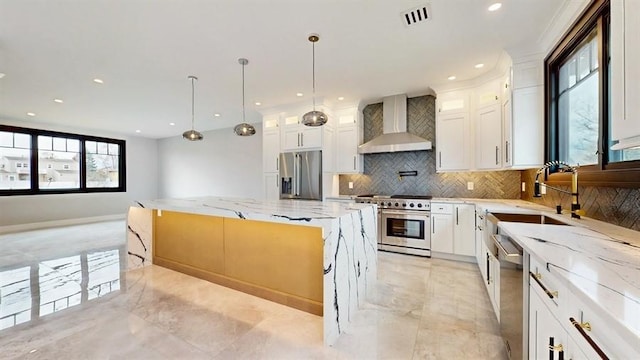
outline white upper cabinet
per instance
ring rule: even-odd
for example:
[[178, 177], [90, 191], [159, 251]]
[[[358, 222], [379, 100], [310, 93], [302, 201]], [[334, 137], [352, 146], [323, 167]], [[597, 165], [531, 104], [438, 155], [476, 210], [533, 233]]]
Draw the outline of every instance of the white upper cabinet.
[[336, 111], [337, 127], [337, 131], [335, 152], [336, 162], [336, 172], [341, 174], [358, 173], [363, 173], [363, 155], [358, 154], [358, 146], [362, 143], [363, 137], [363, 127], [357, 107]]
[[466, 170], [470, 168], [470, 136], [469, 91], [453, 91], [439, 94], [436, 101], [437, 105], [436, 120], [436, 169], [439, 171], [462, 170]]
[[640, 0], [611, 0], [611, 71], [612, 75], [611, 82], [612, 103], [611, 118], [612, 139], [620, 142], [614, 146], [614, 150], [640, 146], [640, 95], [640, 47]]
[[498, 169], [502, 167], [502, 115], [500, 99], [501, 90], [499, 81], [491, 81], [479, 87], [475, 90], [476, 108], [474, 119], [475, 121], [475, 148], [476, 160], [475, 167], [478, 169]]
[[284, 151], [305, 150], [318, 149], [322, 147], [322, 127], [309, 127], [302, 124], [300, 116], [287, 116], [282, 121], [282, 150]]
[[500, 103], [501, 103], [502, 130], [503, 162], [503, 167], [508, 168], [513, 165], [513, 146], [512, 123], [512, 111], [511, 88], [511, 71], [507, 74], [501, 83], [502, 94]]
[[279, 121], [279, 115], [272, 115], [263, 117], [263, 172], [279, 172], [279, 167], [280, 140]]

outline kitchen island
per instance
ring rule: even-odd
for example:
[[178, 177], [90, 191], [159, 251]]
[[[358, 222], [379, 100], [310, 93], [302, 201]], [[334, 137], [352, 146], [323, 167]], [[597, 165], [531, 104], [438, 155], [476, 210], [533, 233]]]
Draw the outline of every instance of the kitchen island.
[[368, 204], [290, 200], [272, 201], [211, 197], [141, 201], [130, 207], [127, 218], [129, 271], [152, 264], [162, 266], [312, 313], [323, 317], [324, 344], [332, 345], [347, 325], [351, 316], [375, 288], [374, 284], [377, 275], [376, 234], [376, 207]]

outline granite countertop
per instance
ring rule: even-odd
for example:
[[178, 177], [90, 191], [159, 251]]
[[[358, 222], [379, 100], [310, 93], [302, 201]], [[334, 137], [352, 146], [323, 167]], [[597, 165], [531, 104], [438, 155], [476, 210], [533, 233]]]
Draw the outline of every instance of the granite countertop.
[[194, 197], [181, 199], [163, 199], [143, 201], [140, 205], [147, 208], [207, 215], [276, 222], [284, 222], [288, 223], [295, 222], [301, 225], [307, 225], [318, 226], [318, 221], [336, 219], [346, 215], [355, 213], [363, 209], [376, 206], [371, 204], [361, 204], [332, 201], [286, 200], [265, 200], [216, 197]]
[[633, 346], [637, 347], [640, 342], [640, 233], [589, 218], [571, 219], [568, 214], [559, 215], [549, 211], [538, 211], [533, 207], [513, 208], [499, 202], [492, 204], [488, 202], [484, 206], [489, 212], [493, 212], [540, 213], [566, 222], [574, 226], [543, 225], [513, 222], [498, 222], [501, 231], [515, 240], [528, 252], [546, 264], [549, 270], [563, 280], [571, 292], [585, 303], [599, 308], [611, 327]]

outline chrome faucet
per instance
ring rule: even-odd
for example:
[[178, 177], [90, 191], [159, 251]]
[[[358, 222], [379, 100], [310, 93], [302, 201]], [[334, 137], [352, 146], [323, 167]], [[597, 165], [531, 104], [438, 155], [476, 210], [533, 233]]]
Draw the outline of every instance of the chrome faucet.
[[[534, 186], [534, 197], [541, 197], [540, 188], [541, 184], [548, 188], [564, 193], [572, 195], [571, 213], [572, 218], [580, 219], [580, 212], [581, 214], [580, 205], [578, 199], [578, 175], [577, 166], [573, 166], [561, 161], [552, 161], [546, 163], [544, 166], [537, 170]], [[549, 186], [543, 183], [540, 183], [539, 178], [540, 174], [545, 173], [551, 169], [560, 172], [568, 172], [572, 173], [571, 192], [565, 190]], [[557, 209], [559, 214], [562, 206], [558, 205]]]

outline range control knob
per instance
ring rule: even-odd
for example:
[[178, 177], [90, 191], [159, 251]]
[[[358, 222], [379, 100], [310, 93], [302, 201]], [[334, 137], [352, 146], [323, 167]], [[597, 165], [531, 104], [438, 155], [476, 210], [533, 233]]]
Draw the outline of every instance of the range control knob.
[[396, 202], [395, 205], [395, 207], [398, 207], [399, 205], [400, 204]]
[[414, 203], [411, 203], [410, 206], [412, 209], [414, 207]]
[[406, 203], [402, 203], [402, 206], [405, 207], [406, 207]]
[[390, 202], [388, 202], [387, 205], [390, 206], [393, 204]]
[[417, 205], [418, 208], [421, 208], [422, 206], [421, 202], [420, 204], [419, 202]]

